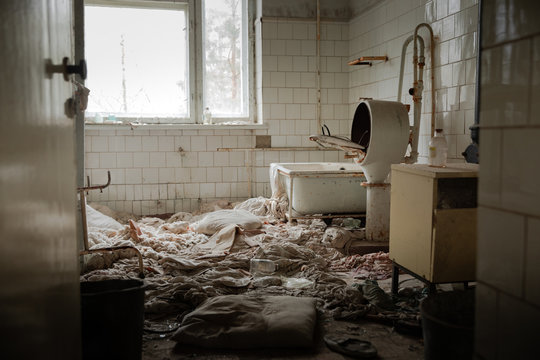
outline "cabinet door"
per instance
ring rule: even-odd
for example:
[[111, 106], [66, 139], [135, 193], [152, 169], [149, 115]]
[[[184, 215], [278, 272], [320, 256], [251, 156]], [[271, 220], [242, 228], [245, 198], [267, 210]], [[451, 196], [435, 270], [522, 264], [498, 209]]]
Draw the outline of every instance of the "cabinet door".
[[433, 243], [432, 254], [433, 282], [454, 282], [471, 281], [475, 279], [476, 263], [476, 238], [477, 208], [469, 208], [467, 209], [438, 209], [434, 211]]
[[427, 279], [431, 278], [431, 244], [434, 197], [434, 187], [433, 178], [399, 171], [392, 171], [390, 228], [390, 258], [406, 268]]

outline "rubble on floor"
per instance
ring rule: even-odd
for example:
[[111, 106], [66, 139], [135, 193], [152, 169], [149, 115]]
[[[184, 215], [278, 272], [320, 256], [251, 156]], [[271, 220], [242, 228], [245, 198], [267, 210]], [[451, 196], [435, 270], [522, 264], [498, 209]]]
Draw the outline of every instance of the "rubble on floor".
[[[315, 219], [286, 223], [281, 220], [283, 205], [275, 200], [258, 197], [236, 205], [222, 202], [207, 206], [208, 213], [177, 213], [165, 220], [155, 217], [130, 217], [125, 214], [116, 215], [113, 211], [99, 207], [100, 211], [107, 213], [102, 219], [89, 219], [88, 228], [89, 243], [92, 249], [114, 246], [133, 245], [143, 254], [146, 289], [145, 312], [146, 328], [161, 335], [176, 330], [184, 318], [207, 299], [223, 295], [245, 294], [255, 296], [289, 296], [314, 298], [318, 313], [328, 318], [348, 320], [366, 318], [393, 323], [400, 321], [419, 325], [418, 300], [424, 295], [421, 289], [411, 289], [399, 298], [382, 298], [376, 281], [391, 278], [392, 266], [388, 254], [382, 252], [364, 255], [346, 255], [346, 249], [351, 239], [358, 238], [354, 230], [336, 226], [328, 226], [321, 220]], [[80, 281], [95, 281], [117, 278], [137, 278], [138, 266], [134, 254], [127, 251], [87, 256]], [[250, 259], [266, 259], [274, 262], [276, 270], [265, 276], [250, 273]], [[120, 229], [112, 217], [122, 224]]]

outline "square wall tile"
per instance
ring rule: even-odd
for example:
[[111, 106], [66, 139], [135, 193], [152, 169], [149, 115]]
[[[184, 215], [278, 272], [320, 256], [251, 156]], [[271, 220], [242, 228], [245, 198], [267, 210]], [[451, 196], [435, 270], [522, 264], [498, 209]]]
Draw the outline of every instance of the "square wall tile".
[[526, 260], [525, 279], [525, 299], [530, 302], [540, 307], [540, 227], [540, 219], [529, 217], [527, 221]]
[[156, 136], [142, 136], [142, 151], [157, 151], [159, 150], [158, 145], [158, 137]]
[[105, 169], [109, 169], [116, 168], [117, 164], [116, 153], [109, 152], [111, 153], [100, 153], [100, 168]]
[[497, 359], [534, 359], [538, 357], [538, 335], [540, 332], [540, 309], [514, 297], [501, 293], [499, 297], [499, 307], [497, 315], [498, 321], [497, 327], [498, 331], [498, 336], [495, 342], [502, 345], [498, 347]]
[[501, 130], [497, 129], [482, 129], [480, 135], [482, 138], [479, 151], [482, 155], [479, 170], [478, 203], [482, 205], [493, 206], [499, 206], [501, 197], [501, 165], [503, 153], [502, 134]]
[[109, 151], [108, 144], [108, 137], [106, 136], [93, 136], [92, 135], [91, 140], [92, 145], [91, 145], [93, 153], [94, 152], [105, 152]]
[[503, 146], [501, 174], [504, 174], [501, 178], [502, 183], [501, 204], [504, 208], [535, 216], [540, 216], [540, 186], [538, 186], [538, 180], [540, 177], [540, 168], [538, 164], [537, 158], [540, 147], [540, 129], [536, 128], [529, 129], [508, 129], [503, 131]]
[[120, 168], [129, 168], [133, 167], [133, 153], [117, 153], [117, 166]]
[[149, 167], [153, 167], [157, 168], [166, 166], [166, 153], [164, 152], [150, 152], [149, 155]]
[[529, 116], [529, 123], [537, 125], [540, 124], [540, 101], [537, 100], [540, 99], [540, 36], [536, 36], [532, 42], [533, 46], [532, 53], [531, 75], [532, 79], [530, 94], [532, 100], [530, 104], [531, 108]]
[[109, 151], [119, 152], [123, 152], [125, 149], [125, 138], [126, 137], [113, 135], [108, 137], [108, 143]]
[[142, 137], [140, 136], [127, 136], [125, 140], [125, 151], [129, 152], [133, 152], [142, 151]]
[[302, 23], [293, 23], [292, 26], [292, 38], [295, 39], [301, 40], [308, 39], [308, 24]]
[[158, 149], [160, 152], [173, 151], [175, 150], [174, 137], [172, 136], [159, 136], [158, 139]]
[[515, 296], [521, 296], [523, 291], [524, 258], [525, 232], [525, 217], [516, 214], [483, 207], [478, 207], [478, 237], [477, 260], [477, 280], [483, 282]]
[[126, 169], [125, 172], [125, 180], [126, 184], [141, 184], [142, 182], [142, 169]]
[[480, 120], [480, 124], [495, 125], [522, 125], [527, 123], [528, 111], [528, 102], [530, 71], [530, 40], [526, 39], [487, 50], [482, 52], [481, 83], [482, 88], [481, 95], [481, 103], [483, 115]]
[[133, 166], [137, 168], [148, 167], [149, 167], [150, 162], [149, 157], [150, 159], [150, 154], [147, 152], [136, 152], [134, 153], [133, 154]]
[[145, 184], [157, 184], [159, 180], [159, 172], [158, 168], [144, 168], [142, 172], [142, 183]]
[[475, 353], [485, 359], [496, 359], [497, 347], [497, 342], [495, 341], [497, 337], [497, 304], [498, 292], [494, 289], [482, 283], [477, 283], [475, 290]]
[[537, 1], [523, 0], [493, 0], [483, 2], [482, 11], [482, 46], [486, 47], [500, 43], [521, 38], [540, 32], [540, 23], [538, 19], [540, 12]]

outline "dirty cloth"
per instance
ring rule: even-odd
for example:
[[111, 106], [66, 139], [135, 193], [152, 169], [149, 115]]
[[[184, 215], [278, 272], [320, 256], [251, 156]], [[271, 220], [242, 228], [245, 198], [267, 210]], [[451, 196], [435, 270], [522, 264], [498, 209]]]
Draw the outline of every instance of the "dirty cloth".
[[106, 215], [101, 212], [96, 210], [92, 207], [90, 205], [86, 205], [86, 216], [87, 226], [90, 227], [104, 229], [121, 230], [125, 227], [117, 221], [111, 217]]
[[220, 210], [209, 213], [202, 219], [192, 224], [192, 229], [197, 232], [208, 235], [212, 235], [229, 225], [236, 225], [247, 230], [259, 229], [262, 225], [261, 220], [256, 216], [245, 210], [240, 209], [236, 210]]
[[315, 299], [306, 297], [301, 298], [289, 296], [264, 296], [228, 295], [215, 297], [207, 300], [192, 312], [185, 316], [181, 326], [171, 338], [182, 344], [201, 346], [207, 348], [231, 348], [235, 349], [246, 348], [277, 347], [311, 347], [314, 343], [314, 330], [316, 322], [316, 316]]
[[[349, 286], [347, 280], [353, 280], [368, 270], [375, 272], [365, 278], [376, 278], [389, 276], [387, 266], [390, 261], [385, 253], [372, 254], [361, 256], [346, 256], [323, 240], [327, 226], [321, 219], [298, 220], [292, 223], [283, 223], [274, 216], [268, 199], [257, 198], [239, 205], [243, 208], [258, 208], [257, 215], [251, 214], [262, 224], [260, 228], [249, 231], [231, 223], [212, 235], [196, 232], [193, 225], [212, 214], [178, 213], [165, 220], [153, 217], [136, 218], [128, 225], [123, 225], [123, 229], [89, 228], [88, 235], [90, 248], [127, 245], [136, 247], [143, 256], [146, 285], [145, 310], [146, 319], [172, 317], [179, 321], [187, 314], [208, 299], [223, 295], [278, 296], [308, 297], [316, 299], [317, 310], [324, 314], [335, 318], [359, 318], [376, 308], [363, 296], [361, 289]], [[87, 256], [82, 270], [81, 281], [93, 281], [136, 278], [138, 274], [138, 263], [133, 251], [100, 253], [92, 257]], [[278, 267], [271, 277], [259, 278], [250, 273], [250, 262], [252, 258], [272, 260]], [[211, 206], [213, 208], [225, 206], [236, 206], [228, 203]]]

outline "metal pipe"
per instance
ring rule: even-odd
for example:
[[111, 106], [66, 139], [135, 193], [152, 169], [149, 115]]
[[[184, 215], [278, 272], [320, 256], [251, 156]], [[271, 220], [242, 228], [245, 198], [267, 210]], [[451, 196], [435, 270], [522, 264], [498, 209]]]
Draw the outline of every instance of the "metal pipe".
[[[413, 125], [411, 128], [412, 132], [410, 140], [411, 150], [409, 157], [405, 159], [407, 163], [416, 163], [418, 156], [418, 150], [419, 128], [421, 112], [421, 91], [418, 85], [417, 74], [418, 58], [417, 56], [413, 58], [414, 79], [413, 86]], [[414, 40], [414, 51], [418, 52], [418, 45], [420, 48], [421, 58], [424, 58], [424, 41], [422, 37], [411, 35], [405, 41], [402, 48], [401, 60], [398, 87], [398, 92], [397, 101], [401, 102], [403, 82], [405, 59], [407, 48], [410, 42]], [[417, 103], [419, 99], [420, 103]], [[422, 75], [423, 68], [421, 72]]]
[[[397, 102], [401, 102], [402, 93], [403, 79], [404, 71], [405, 59], [407, 48], [410, 42], [413, 40], [414, 36], [412, 35], [406, 39], [403, 45], [402, 49], [401, 58], [400, 71], [399, 78], [398, 91]], [[423, 52], [424, 47], [424, 43], [423, 38], [419, 37], [418, 36], [418, 40], [421, 51]]]
[[[434, 40], [433, 29], [429, 24], [425, 23], [420, 23], [415, 29], [414, 36], [415, 40], [418, 36], [418, 31], [422, 26], [428, 29], [430, 36], [430, 46], [431, 68], [431, 74], [432, 95], [432, 99], [431, 130], [431, 136], [434, 137], [435, 127], [435, 95], [434, 72]], [[415, 57], [416, 55], [416, 48], [415, 50]], [[423, 57], [423, 50], [422, 55]], [[415, 80], [416, 82], [416, 77]]]
[[78, 191], [83, 190], [85, 191], [90, 190], [102, 190], [110, 185], [111, 181], [111, 178], [110, 171], [107, 171], [107, 173], [108, 179], [106, 184], [102, 185], [98, 185], [92, 186], [88, 183], [88, 186], [84, 187], [78, 187], [77, 189]]
[[320, 0], [317, 0], [316, 23], [317, 32], [316, 39], [316, 60], [317, 82], [317, 125], [318, 133], [321, 134], [322, 125], [321, 116], [321, 82], [320, 59], [320, 43], [321, 39], [320, 26], [321, 21], [320, 18]]
[[84, 249], [87, 250], [89, 249], [88, 240], [88, 229], [87, 224], [86, 203], [86, 196], [84, 188], [79, 190], [81, 212], [83, 236]]

